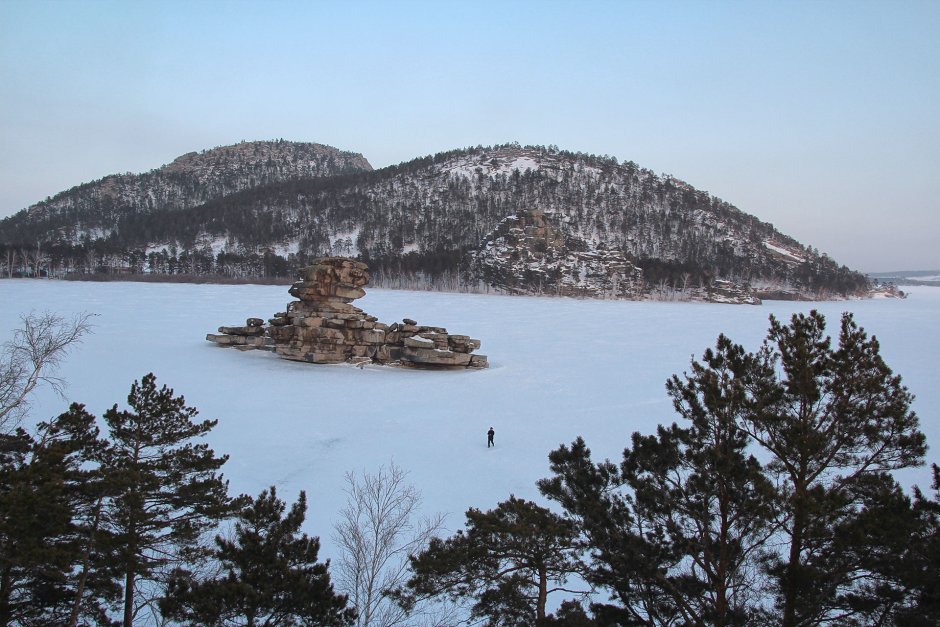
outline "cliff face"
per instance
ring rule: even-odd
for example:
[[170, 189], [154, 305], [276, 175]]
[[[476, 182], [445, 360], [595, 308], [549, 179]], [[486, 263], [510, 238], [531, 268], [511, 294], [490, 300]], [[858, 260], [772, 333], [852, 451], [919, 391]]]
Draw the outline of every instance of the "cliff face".
[[531, 210], [508, 216], [485, 238], [480, 248], [471, 253], [471, 274], [487, 284], [511, 293], [538, 294], [551, 294], [565, 296], [622, 299], [637, 299], [643, 297], [646, 291], [641, 269], [629, 260], [620, 250], [608, 248], [604, 243], [590, 242], [565, 232], [564, 228], [540, 211]]
[[313, 144], [270, 142], [235, 146], [181, 157], [168, 166], [138, 177], [118, 176], [73, 189], [0, 224], [0, 242], [12, 247], [42, 240], [45, 251], [59, 250], [73, 264], [92, 247], [97, 265], [128, 265], [133, 272], [197, 272], [236, 275], [290, 275], [318, 256], [358, 256], [370, 265], [374, 285], [445, 289], [496, 289], [514, 293], [537, 293], [613, 298], [680, 297], [751, 302], [763, 293], [796, 298], [825, 298], [864, 294], [869, 280], [725, 202], [672, 177], [657, 175], [631, 162], [544, 147], [499, 146], [456, 150], [373, 171], [361, 156]]

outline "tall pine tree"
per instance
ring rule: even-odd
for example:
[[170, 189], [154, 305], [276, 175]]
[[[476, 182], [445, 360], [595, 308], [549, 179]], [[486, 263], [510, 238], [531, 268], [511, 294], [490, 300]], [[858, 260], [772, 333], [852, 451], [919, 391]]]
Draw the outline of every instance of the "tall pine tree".
[[839, 540], [838, 530], [849, 528], [864, 511], [879, 508], [879, 499], [888, 498], [895, 492], [890, 471], [921, 464], [926, 447], [916, 416], [910, 408], [913, 397], [881, 358], [879, 343], [856, 325], [851, 314], [842, 315], [837, 347], [825, 333], [825, 317], [814, 311], [793, 316], [788, 326], [772, 317], [767, 339], [752, 360], [747, 385], [750, 405], [741, 426], [770, 458], [767, 465], [768, 477], [777, 487], [778, 522], [785, 549], [771, 560], [769, 569], [777, 594], [777, 606], [782, 627], [816, 624], [836, 616], [846, 619], [855, 610], [845, 600], [869, 578], [869, 572]]
[[634, 434], [619, 468], [608, 462], [592, 464], [589, 450], [580, 439], [549, 454], [554, 477], [538, 482], [542, 493], [561, 504], [578, 523], [586, 538], [582, 543], [592, 557], [588, 579], [615, 592], [620, 606], [593, 606], [596, 614], [610, 620], [661, 625], [675, 624], [744, 625], [752, 622], [759, 609], [759, 582], [754, 579], [763, 546], [771, 532], [772, 487], [763, 474], [761, 466], [748, 450], [749, 440], [738, 424], [747, 408], [747, 395], [740, 376], [747, 371], [749, 357], [722, 335], [714, 350], [707, 350], [701, 363], [693, 360], [691, 372], [666, 382], [676, 410], [686, 421], [659, 428], [655, 435]]
[[72, 575], [80, 566], [87, 543], [88, 522], [99, 493], [96, 462], [103, 446], [93, 417], [81, 405], [73, 404], [68, 411], [48, 422], [38, 425], [34, 437], [21, 430], [11, 435], [0, 435], [0, 624], [67, 624], [73, 616], [85, 615], [101, 621], [105, 610], [94, 600], [107, 595], [104, 589], [98, 590], [95, 599], [85, 602]]
[[116, 404], [103, 415], [110, 432], [110, 444], [105, 454], [103, 470], [108, 481], [110, 494], [105, 513], [113, 549], [111, 556], [112, 575], [123, 588], [123, 625], [130, 627], [140, 607], [136, 597], [143, 582], [152, 582], [168, 573], [175, 565], [204, 556], [206, 549], [197, 542], [203, 533], [231, 514], [231, 501], [227, 494], [227, 484], [218, 472], [228, 456], [217, 457], [207, 444], [192, 441], [212, 430], [218, 421], [193, 422], [198, 412], [164, 385], [158, 390], [155, 377], [151, 372], [132, 385], [127, 401], [129, 409], [120, 411]]

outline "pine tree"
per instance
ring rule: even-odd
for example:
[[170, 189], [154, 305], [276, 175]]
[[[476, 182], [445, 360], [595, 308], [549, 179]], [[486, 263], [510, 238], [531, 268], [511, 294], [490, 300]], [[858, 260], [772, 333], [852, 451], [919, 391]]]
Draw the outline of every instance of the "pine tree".
[[427, 549], [412, 559], [412, 577], [399, 597], [406, 606], [416, 598], [446, 596], [456, 599], [473, 599], [472, 617], [486, 620], [488, 625], [521, 626], [539, 624], [547, 619], [546, 607], [548, 595], [554, 592], [585, 592], [565, 589], [565, 583], [569, 576], [581, 572], [573, 542], [577, 531], [571, 522], [529, 501], [511, 497], [492, 510], [485, 512], [472, 508], [466, 512], [466, 529], [445, 540], [434, 538]]
[[676, 605], [689, 622], [701, 621], [716, 626], [749, 624], [757, 611], [758, 586], [753, 577], [771, 528], [773, 489], [757, 459], [749, 452], [749, 438], [740, 428], [741, 413], [747, 410], [746, 392], [739, 376], [745, 372], [748, 360], [743, 350], [721, 335], [714, 350], [707, 350], [701, 363], [692, 361], [692, 372], [683, 377], [673, 376], [666, 384], [676, 410], [687, 422], [688, 426], [660, 427], [656, 436], [633, 435], [632, 449], [625, 451], [621, 468], [622, 478], [635, 494], [635, 516], [647, 533], [659, 534], [671, 547], [677, 561], [663, 589], [676, 599]]
[[109, 484], [110, 495], [105, 512], [113, 549], [111, 556], [112, 576], [123, 585], [123, 625], [130, 627], [139, 608], [135, 598], [142, 582], [152, 581], [177, 563], [196, 559], [205, 553], [198, 543], [202, 534], [231, 512], [231, 501], [227, 495], [227, 484], [217, 472], [228, 456], [217, 457], [207, 444], [191, 442], [212, 429], [218, 421], [192, 422], [198, 412], [165, 386], [158, 389], [152, 372], [133, 384], [127, 402], [131, 410], [119, 410], [116, 404], [103, 416], [110, 432], [110, 444], [105, 454], [104, 472]]
[[903, 556], [901, 575], [895, 578], [909, 594], [896, 612], [895, 621], [900, 627], [923, 627], [940, 624], [940, 467], [933, 464], [933, 498], [927, 498], [920, 490], [915, 488], [913, 511], [918, 524], [914, 533], [906, 534], [904, 528], [894, 528], [894, 536], [904, 548], [892, 556]]
[[95, 464], [102, 447], [94, 417], [76, 403], [67, 411], [49, 422], [38, 425], [35, 438], [21, 429], [12, 435], [0, 435], [0, 585], [0, 624], [38, 625], [70, 622], [72, 616], [89, 615], [100, 621], [105, 612], [95, 600], [108, 595], [105, 588], [98, 589], [93, 600], [84, 601], [72, 574], [80, 565], [85, 552], [89, 518], [98, 496], [97, 468]]
[[851, 565], [865, 576], [858, 577], [855, 585], [846, 587], [837, 598], [845, 616], [855, 624], [872, 625], [894, 624], [899, 625], [913, 624], [918, 625], [936, 624], [936, 607], [932, 619], [911, 623], [909, 619], [919, 616], [925, 619], [930, 615], [929, 600], [926, 606], [920, 605], [919, 590], [924, 584], [936, 588], [935, 579], [940, 576], [937, 563], [930, 568], [930, 520], [922, 518], [921, 501], [915, 506], [897, 483], [887, 476], [875, 476], [866, 490], [870, 493], [864, 506], [833, 528], [833, 556], [829, 561], [835, 563], [835, 573], [841, 565]]
[[233, 540], [217, 536], [214, 556], [221, 566], [218, 577], [200, 581], [189, 572], [179, 569], [172, 578], [168, 596], [161, 604], [166, 615], [193, 625], [297, 626], [330, 626], [353, 625], [355, 611], [347, 607], [347, 596], [334, 593], [328, 572], [328, 563], [318, 562], [319, 540], [299, 533], [305, 517], [306, 501], [304, 492], [285, 515], [285, 503], [277, 498], [276, 490], [273, 486], [245, 505], [238, 515]]
[[[48, 493], [46, 482], [34, 476], [38, 468], [30, 468], [30, 454], [35, 446], [34, 440], [21, 428], [10, 434], [0, 434], [0, 624], [7, 625], [15, 621], [27, 622], [42, 607], [44, 600], [33, 595], [38, 583], [34, 581], [49, 561], [49, 556], [45, 554], [45, 542], [49, 536], [63, 534], [62, 521], [56, 510], [49, 517], [43, 518], [35, 508], [56, 500], [55, 489]], [[54, 570], [61, 571], [61, 564]]]
[[[856, 326], [850, 314], [844, 314], [837, 348], [825, 334], [825, 318], [815, 312], [794, 317], [787, 327], [772, 317], [767, 339], [759, 352], [749, 353], [723, 336], [683, 378], [673, 377], [666, 385], [678, 412], [689, 421], [689, 427], [661, 427], [655, 437], [635, 434], [619, 468], [608, 462], [594, 464], [582, 439], [550, 454], [554, 476], [539, 483], [544, 494], [560, 503], [579, 526], [592, 559], [588, 580], [613, 591], [620, 605], [594, 607], [596, 615], [612, 621], [725, 625], [774, 622], [788, 626], [816, 624], [832, 620], [872, 620], [889, 615], [895, 606], [909, 604], [911, 569], [904, 566], [902, 544], [911, 534], [929, 535], [929, 502], [920, 497], [914, 511], [890, 472], [919, 463], [926, 449], [908, 392], [880, 357], [878, 342]], [[775, 615], [765, 614], [774, 604], [760, 595], [758, 556], [768, 588], [775, 596]], [[763, 467], [750, 455], [752, 450], [769, 461]]]
[[596, 615], [665, 626], [678, 620], [686, 624], [747, 625], [757, 611], [758, 586], [752, 577], [771, 527], [772, 487], [762, 473], [761, 464], [748, 452], [749, 437], [738, 428], [742, 412], [747, 410], [747, 396], [740, 376], [747, 372], [748, 356], [722, 335], [715, 349], [706, 351], [703, 364], [693, 360], [691, 373], [666, 382], [676, 410], [686, 422], [659, 428], [655, 435], [644, 436], [636, 432], [619, 468], [607, 461], [595, 465], [582, 439], [549, 454], [554, 477], [538, 482], [543, 494], [559, 502], [578, 523], [586, 538], [582, 545], [594, 557], [587, 579], [615, 591], [621, 606], [594, 606]]
[[663, 593], [663, 585], [655, 585], [676, 561], [671, 549], [659, 534], [644, 535], [635, 516], [635, 502], [631, 493], [625, 490], [619, 467], [607, 460], [595, 464], [583, 439], [579, 437], [569, 447], [563, 445], [549, 455], [553, 477], [539, 481], [539, 489], [547, 497], [558, 502], [577, 526], [578, 534], [576, 545], [580, 552], [591, 556], [584, 577], [593, 585], [608, 590], [617, 604], [595, 604], [591, 611], [605, 624], [666, 624], [676, 619], [678, 613], [671, 595]]
[[772, 317], [767, 339], [754, 357], [747, 383], [751, 407], [743, 415], [742, 427], [769, 456], [768, 477], [777, 487], [779, 523], [786, 550], [771, 561], [769, 571], [777, 591], [777, 605], [783, 627], [812, 624], [837, 616], [845, 617], [853, 611], [844, 600], [869, 577], [865, 569], [838, 540], [838, 530], [852, 526], [865, 509], [879, 508], [879, 499], [893, 494], [891, 471], [920, 464], [926, 448], [916, 415], [910, 410], [912, 396], [881, 358], [879, 343], [856, 325], [850, 313], [842, 316], [837, 348], [825, 334], [825, 318], [816, 311], [794, 315], [786, 326]]

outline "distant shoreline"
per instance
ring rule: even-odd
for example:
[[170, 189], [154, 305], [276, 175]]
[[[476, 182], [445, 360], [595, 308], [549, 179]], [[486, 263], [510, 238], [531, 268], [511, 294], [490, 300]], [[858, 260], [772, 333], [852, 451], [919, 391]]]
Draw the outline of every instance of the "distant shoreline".
[[[214, 275], [201, 275], [181, 274], [175, 275], [153, 274], [71, 274], [59, 277], [39, 277], [38, 280], [103, 283], [130, 282], [156, 284], [241, 285], [283, 286], [286, 290], [295, 282], [285, 277], [229, 277]], [[698, 298], [664, 298], [612, 299], [639, 302], [684, 302], [692, 304], [726, 304], [739, 305], [743, 304], [760, 305], [763, 301], [824, 302], [884, 297], [907, 298], [903, 291], [892, 294], [871, 291], [867, 296], [860, 295], [837, 298], [811, 298], [806, 296], [779, 290], [756, 290], [758, 297], [755, 302], [738, 302], [723, 300], [710, 300]], [[369, 289], [386, 289], [394, 291], [408, 291], [465, 294], [491, 294], [507, 296], [522, 296], [540, 298], [574, 298], [580, 300], [611, 300], [584, 296], [567, 296], [548, 294], [512, 294], [496, 290], [485, 292], [437, 289], [422, 289], [414, 285], [398, 287], [386, 285], [371, 285]], [[921, 282], [905, 284], [916, 286], [940, 287], [940, 282]], [[0, 280], [35, 280], [35, 277], [10, 277], [0, 276]]]
[[914, 271], [901, 271], [865, 273], [870, 278], [882, 282], [889, 282], [899, 286], [921, 286], [940, 287], [940, 270], [918, 270]]
[[285, 277], [233, 277], [198, 275], [183, 274], [175, 275], [132, 274], [122, 275], [118, 274], [83, 274], [79, 275], [71, 275], [50, 279], [51, 280], [100, 282], [132, 282], [155, 283], [181, 283], [204, 284], [237, 285], [281, 285], [288, 287], [294, 282], [290, 279]]

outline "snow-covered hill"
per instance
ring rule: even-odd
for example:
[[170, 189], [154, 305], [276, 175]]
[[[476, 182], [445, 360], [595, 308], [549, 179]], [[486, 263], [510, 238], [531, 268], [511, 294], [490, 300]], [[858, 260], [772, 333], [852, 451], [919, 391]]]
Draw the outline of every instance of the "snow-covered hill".
[[[506, 292], [643, 299], [664, 297], [752, 302], [762, 297], [835, 298], [866, 294], [870, 280], [720, 199], [680, 181], [610, 157], [568, 152], [554, 147], [507, 145], [454, 150], [371, 172], [362, 157], [318, 146], [318, 159], [297, 158], [295, 144], [286, 144], [287, 157], [278, 162], [264, 156], [268, 145], [246, 145], [183, 158], [140, 178], [113, 177], [69, 192], [0, 223], [0, 259], [11, 270], [17, 257], [27, 273], [62, 271], [287, 276], [321, 255], [359, 256], [370, 265], [377, 285], [476, 291], [494, 289]], [[533, 228], [513, 235], [506, 222], [521, 220]]]
[[182, 211], [243, 190], [294, 180], [305, 180], [357, 171], [368, 171], [373, 169], [362, 155], [343, 151], [325, 145], [278, 140], [247, 142], [182, 155], [171, 163], [142, 174], [116, 174], [72, 188], [33, 205], [5, 221], [7, 228], [30, 228], [45, 241], [60, 241], [74, 244], [111, 238], [130, 216], [155, 212]]

